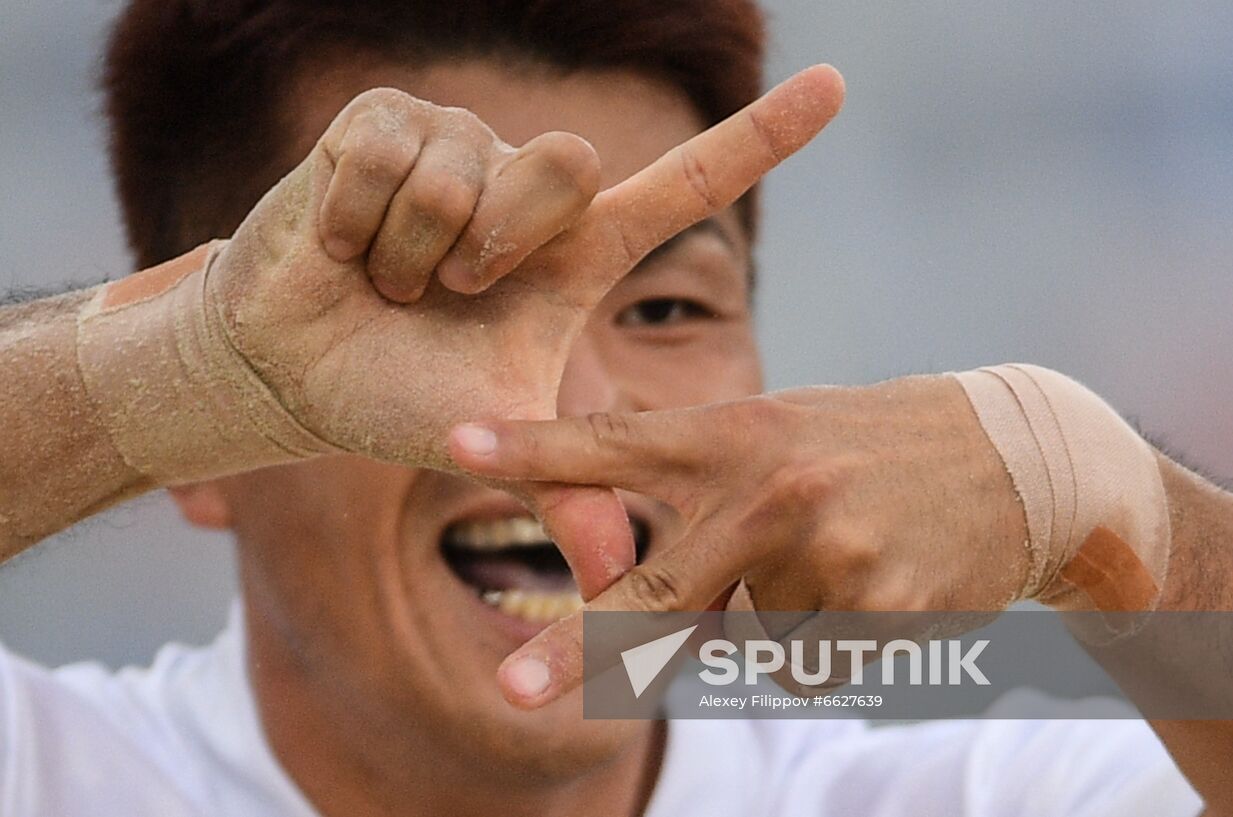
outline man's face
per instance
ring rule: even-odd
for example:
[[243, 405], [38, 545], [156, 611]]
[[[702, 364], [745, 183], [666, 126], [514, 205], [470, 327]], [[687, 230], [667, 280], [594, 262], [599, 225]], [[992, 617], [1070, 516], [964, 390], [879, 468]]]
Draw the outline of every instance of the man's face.
[[[501, 698], [494, 674], [503, 657], [572, 606], [575, 591], [564, 562], [525, 510], [508, 495], [444, 473], [403, 468], [357, 457], [337, 456], [242, 475], [220, 482], [230, 524], [238, 535], [256, 684], [266, 716], [278, 700], [260, 694], [263, 684], [328, 703], [347, 728], [367, 728], [472, 757], [485, 767], [552, 776], [613, 756], [644, 726], [582, 720], [579, 693], [536, 713], [517, 712]], [[750, 316], [748, 243], [736, 215], [729, 210], [651, 255], [607, 295], [573, 349], [558, 396], [560, 415], [677, 407], [749, 395], [761, 387]], [[513, 70], [495, 63], [467, 62], [418, 71], [387, 62], [305, 72], [287, 106], [289, 166], [305, 155], [333, 117], [356, 94], [374, 86], [394, 86], [435, 103], [469, 108], [512, 146], [552, 129], [574, 132], [591, 141], [602, 160], [604, 188], [621, 181], [703, 128], [684, 93], [630, 73], [581, 73], [564, 79], [538, 69]], [[642, 550], [655, 551], [678, 534], [673, 512], [652, 500], [625, 495]]]

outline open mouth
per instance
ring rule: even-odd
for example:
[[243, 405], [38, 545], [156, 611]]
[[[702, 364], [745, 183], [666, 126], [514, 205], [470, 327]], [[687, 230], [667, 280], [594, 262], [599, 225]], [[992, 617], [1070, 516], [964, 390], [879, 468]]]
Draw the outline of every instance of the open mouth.
[[[505, 614], [538, 625], [546, 625], [575, 612], [583, 603], [564, 557], [536, 520], [527, 516], [484, 520], [467, 520], [450, 525], [442, 534], [441, 549], [446, 562], [457, 577], [474, 591], [483, 602]], [[631, 519], [638, 562], [644, 557], [649, 540], [649, 527], [640, 520]]]

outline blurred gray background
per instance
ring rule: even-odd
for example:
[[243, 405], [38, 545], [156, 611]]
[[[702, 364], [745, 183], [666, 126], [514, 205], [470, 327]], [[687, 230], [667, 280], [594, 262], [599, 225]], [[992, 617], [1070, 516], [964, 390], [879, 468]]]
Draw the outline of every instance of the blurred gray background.
[[[981, 0], [907, 4], [877, 0], [768, 0], [773, 25], [772, 79], [819, 60], [842, 69], [850, 92], [844, 112], [816, 143], [768, 181], [759, 314], [771, 386], [869, 382], [905, 373], [947, 370], [1015, 359], [1041, 363], [1078, 377], [1192, 461], [1223, 477], [1233, 476], [1233, 30], [1233, 5], [1224, 0], [1169, 3], [1103, 0], [1028, 4]], [[124, 274], [130, 267], [106, 170], [95, 83], [98, 52], [118, 0], [0, 0], [0, 289], [64, 286]], [[145, 662], [164, 641], [205, 642], [221, 625], [235, 582], [228, 538], [195, 532], [179, 522], [165, 497], [156, 494], [88, 521], [0, 568], [0, 638], [12, 649], [52, 664], [90, 657], [110, 663]]]

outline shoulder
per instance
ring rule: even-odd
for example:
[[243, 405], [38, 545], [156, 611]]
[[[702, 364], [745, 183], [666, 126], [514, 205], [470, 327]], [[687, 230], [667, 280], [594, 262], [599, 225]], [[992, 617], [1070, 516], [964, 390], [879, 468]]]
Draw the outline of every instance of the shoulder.
[[119, 675], [92, 661], [51, 670], [0, 648], [0, 813], [15, 815], [58, 814], [64, 817], [100, 813], [160, 814], [175, 817], [196, 813], [187, 805], [184, 782], [167, 768], [168, 748], [165, 732], [147, 704]]
[[171, 644], [161, 649], [149, 667], [130, 667], [114, 672], [92, 661], [49, 670], [0, 649], [0, 814], [10, 817], [53, 814], [64, 817], [104, 814], [168, 817], [211, 814], [264, 814], [311, 815], [313, 811], [270, 752], [247, 679], [243, 617], [239, 605], [234, 603], [225, 628], [213, 643], [202, 648]]

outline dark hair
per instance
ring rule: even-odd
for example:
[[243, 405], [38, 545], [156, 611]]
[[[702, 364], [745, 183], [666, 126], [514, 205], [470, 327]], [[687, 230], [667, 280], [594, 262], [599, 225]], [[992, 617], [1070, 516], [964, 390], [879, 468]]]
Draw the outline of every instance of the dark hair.
[[[710, 125], [755, 99], [762, 87], [763, 19], [754, 0], [258, 0], [131, 0], [118, 18], [107, 46], [103, 79], [111, 159], [130, 244], [141, 267], [151, 266], [213, 236], [215, 230], [229, 234], [266, 189], [290, 169], [278, 123], [279, 103], [298, 71], [316, 55], [343, 49], [420, 64], [467, 56], [531, 57], [568, 72], [580, 69], [631, 69], [672, 83], [686, 93]], [[752, 233], [755, 209], [750, 195], [743, 204], [742, 218]]]

